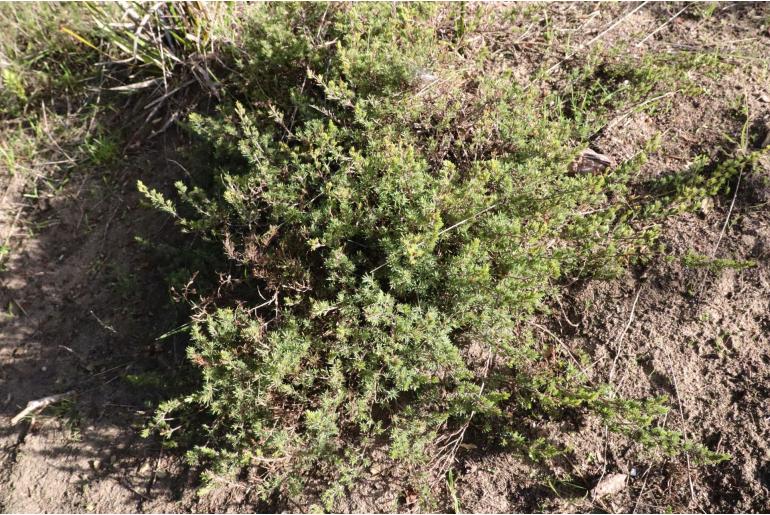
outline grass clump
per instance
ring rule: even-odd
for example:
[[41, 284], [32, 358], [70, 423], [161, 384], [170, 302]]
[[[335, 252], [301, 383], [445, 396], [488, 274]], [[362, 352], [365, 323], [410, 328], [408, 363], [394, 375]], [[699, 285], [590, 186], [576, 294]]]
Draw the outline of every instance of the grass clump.
[[[230, 262], [220, 285], [199, 303], [191, 325], [190, 361], [200, 370], [200, 390], [162, 404], [153, 427], [170, 439], [197, 441], [189, 460], [208, 465], [210, 480], [249, 467], [265, 493], [277, 487], [292, 495], [306, 489], [308, 476], [333, 478], [323, 497], [327, 508], [376, 461], [385, 461], [415, 485], [444, 476], [469, 428], [485, 442], [516, 447], [532, 458], [546, 460], [564, 451], [537, 432], [538, 424], [567, 416], [598, 417], [612, 430], [646, 446], [698, 453], [706, 460], [721, 458], [656, 425], [657, 418], [666, 412], [666, 399], [618, 399], [609, 386], [592, 381], [587, 356], [538, 341], [532, 333], [532, 317], [545, 313], [565, 280], [614, 276], [654, 255], [657, 227], [636, 222], [652, 218], [630, 180], [644, 156], [597, 174], [575, 174], [570, 166], [587, 142], [570, 138], [584, 132], [581, 120], [551, 116], [539, 95], [517, 83], [506, 67], [485, 56], [458, 53], [457, 25], [436, 26], [435, 10], [461, 7], [377, 4], [353, 5], [263, 5], [249, 21], [248, 57], [240, 57], [236, 68], [247, 80], [234, 95], [241, 101], [222, 104], [214, 115], [192, 115], [188, 126], [199, 136], [206, 161], [196, 181], [178, 185], [181, 202], [175, 203], [140, 185], [153, 204], [173, 216], [184, 229], [220, 245]], [[179, 414], [205, 411], [204, 425], [178, 423]]]
[[91, 2], [85, 2], [77, 12], [83, 21], [79, 26], [63, 24], [60, 31], [87, 52], [96, 52], [99, 56], [100, 87], [112, 97], [131, 96], [132, 108], [124, 113], [124, 124], [134, 126], [134, 139], [161, 134], [191, 110], [200, 100], [219, 96], [221, 84], [218, 76], [219, 48], [233, 10], [231, 6], [192, 2], [120, 2], [115, 4]]

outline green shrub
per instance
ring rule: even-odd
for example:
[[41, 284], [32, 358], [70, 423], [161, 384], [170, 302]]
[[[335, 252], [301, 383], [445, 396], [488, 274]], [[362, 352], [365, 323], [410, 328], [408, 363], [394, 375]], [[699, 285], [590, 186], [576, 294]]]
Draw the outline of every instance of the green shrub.
[[[570, 413], [601, 417], [611, 430], [647, 445], [696, 452], [707, 459], [718, 457], [656, 426], [657, 417], [666, 412], [665, 399], [632, 400], [618, 399], [610, 387], [589, 381], [587, 356], [543, 343], [533, 337], [531, 319], [544, 312], [564, 281], [582, 277], [612, 277], [653, 255], [657, 226], [649, 221], [663, 210], [649, 212], [628, 179], [645, 160], [645, 154], [600, 174], [573, 174], [570, 165], [586, 144], [569, 140], [579, 122], [550, 114], [539, 95], [519, 85], [508, 70], [486, 54], [463, 57], [453, 27], [433, 24], [435, 5], [374, 4], [352, 5], [264, 5], [250, 21], [245, 55], [237, 65], [245, 80], [237, 94], [243, 102], [221, 105], [215, 116], [192, 115], [189, 126], [200, 138], [206, 159], [200, 184], [178, 184], [181, 201], [177, 205], [140, 185], [153, 203], [176, 218], [184, 229], [221, 244], [231, 264], [219, 289], [199, 305], [192, 322], [189, 358], [201, 371], [200, 390], [162, 405], [152, 426], [172, 440], [205, 432], [189, 455], [193, 463], [207, 463], [209, 480], [249, 465], [258, 474], [265, 492], [279, 485], [285, 493], [299, 492], [309, 475], [336, 479], [323, 497], [328, 507], [378, 455], [416, 482], [445, 474], [470, 423], [491, 442], [517, 447], [534, 459], [548, 459], [562, 451], [536, 433], [538, 423]], [[181, 413], [206, 412], [206, 422], [179, 423]]]

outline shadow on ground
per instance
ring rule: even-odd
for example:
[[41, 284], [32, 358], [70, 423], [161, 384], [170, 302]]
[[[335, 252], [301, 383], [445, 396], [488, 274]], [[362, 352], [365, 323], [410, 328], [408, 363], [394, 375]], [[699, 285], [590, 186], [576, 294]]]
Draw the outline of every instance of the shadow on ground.
[[[168, 270], [157, 254], [136, 242], [135, 237], [165, 242], [176, 233], [168, 217], [142, 206], [135, 186], [138, 179], [166, 191], [181, 172], [161, 149], [172, 146], [156, 144], [155, 149], [127, 157], [107, 170], [84, 166], [52, 179], [62, 185], [54, 197], [26, 203], [15, 225], [14, 250], [1, 275], [0, 303], [5, 310], [0, 321], [0, 507], [4, 511], [180, 511], [180, 485], [188, 481], [176, 457], [168, 455], [153, 439], [142, 439], [138, 433], [156, 401], [170, 393], [169, 380], [184, 363], [184, 335], [175, 335], [158, 342], [156, 338], [184, 321], [184, 308], [170, 303], [164, 274]], [[69, 391], [74, 395], [13, 427], [9, 421], [32, 400]]]

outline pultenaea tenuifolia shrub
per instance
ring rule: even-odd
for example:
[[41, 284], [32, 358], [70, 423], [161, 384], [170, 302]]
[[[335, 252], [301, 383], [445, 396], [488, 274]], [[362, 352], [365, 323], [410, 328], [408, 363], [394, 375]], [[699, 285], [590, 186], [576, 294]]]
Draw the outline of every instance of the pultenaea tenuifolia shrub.
[[[183, 228], [220, 243], [231, 264], [221, 288], [200, 305], [193, 318], [189, 358], [201, 372], [201, 390], [162, 405], [154, 426], [171, 439], [185, 432], [205, 431], [189, 458], [210, 467], [210, 478], [247, 465], [258, 472], [264, 488], [298, 488], [310, 471], [336, 479], [327, 502], [375, 459], [389, 461], [416, 478], [444, 473], [469, 422], [491, 443], [518, 446], [536, 460], [558, 451], [529, 429], [539, 420], [569, 412], [600, 416], [611, 430], [672, 452], [687, 450], [715, 457], [655, 425], [666, 399], [628, 400], [589, 379], [587, 356], [542, 343], [532, 335], [531, 317], [547, 312], [548, 300], [559, 294], [559, 285], [576, 277], [611, 277], [652, 255], [658, 227], [649, 221], [664, 209], [648, 210], [628, 180], [645, 155], [600, 173], [572, 174], [569, 166], [587, 143], [570, 139], [581, 132], [574, 119], [553, 116], [541, 94], [515, 80], [507, 64], [483, 48], [474, 53], [463, 51], [468, 31], [430, 22], [435, 12], [448, 6], [391, 4], [343, 5], [266, 5], [252, 17], [242, 51], [232, 54], [242, 80], [232, 103], [223, 103], [215, 114], [189, 119], [207, 157], [202, 182], [180, 185], [177, 205], [148, 190], [149, 200], [176, 217]], [[187, 408], [208, 412], [207, 424], [181, 427], [173, 417]]]

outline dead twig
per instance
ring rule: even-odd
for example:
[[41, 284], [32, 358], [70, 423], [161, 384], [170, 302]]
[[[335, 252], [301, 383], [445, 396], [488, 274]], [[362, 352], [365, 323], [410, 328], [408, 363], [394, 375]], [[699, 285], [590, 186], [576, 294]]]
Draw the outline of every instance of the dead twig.
[[649, 473], [653, 465], [649, 465], [643, 475], [644, 480], [636, 499], [632, 513], [636, 513], [636, 509], [637, 510], [647, 484]]
[[131, 486], [127, 480], [123, 478], [113, 478], [116, 482], [128, 490], [132, 493], [140, 497], [146, 501], [151, 501], [151, 498], [139, 492]]
[[11, 299], [13, 303], [17, 306], [24, 315], [25, 316], [29, 316], [27, 312], [20, 302], [19, 301], [15, 299]]
[[690, 7], [690, 4], [686, 4], [684, 7], [662, 24], [635, 45], [637, 47], [641, 46], [645, 42], [656, 34], [684, 12], [684, 11]]
[[[716, 243], [711, 253], [711, 260], [715, 259], [717, 252], [725, 233], [731, 217], [741, 183], [743, 172], [742, 167], [739, 171], [737, 182], [727, 214]], [[698, 296], [700, 298], [705, 288], [708, 275], [705, 275]]]
[[[447, 442], [437, 448], [439, 449], [438, 455], [434, 460], [431, 470], [435, 473], [434, 485], [440, 478], [444, 476], [451, 466], [455, 459], [457, 452], [463, 441], [466, 432], [476, 412], [477, 411], [473, 410], [463, 425], [456, 431], [437, 440], [437, 443]], [[495, 354], [491, 350], [485, 364], [482, 374], [482, 380], [479, 392], [479, 398], [483, 393], [487, 377]]]
[[612, 366], [610, 369], [609, 382], [612, 383], [612, 379], [615, 375], [615, 368], [618, 363], [618, 359], [621, 353], [621, 346], [628, 330], [631, 326], [631, 324], [634, 320], [634, 314], [636, 311], [636, 303], [639, 302], [639, 296], [642, 292], [641, 286], [636, 292], [636, 297], [634, 297], [634, 301], [631, 305], [631, 312], [628, 316], [628, 320], [623, 328], [623, 330], [618, 338], [618, 343], [615, 344], [615, 358], [612, 362]]
[[[741, 183], [744, 168], [742, 166], [739, 170], [738, 177], [726, 218], [721, 229], [716, 243], [711, 253], [711, 260], [714, 260], [729, 223], [735, 204]], [[749, 127], [751, 116], [749, 109], [748, 98], [744, 96], [746, 119], [741, 132], [741, 145], [740, 152], [745, 155], [748, 151], [749, 139]], [[699, 300], [704, 290], [708, 276], [705, 275], [698, 296]], [[765, 143], [770, 137], [769, 134], [765, 139]]]
[[[677, 377], [674, 369], [673, 360], [668, 350], [666, 348], [666, 353], [669, 360], [669, 365], [675, 394], [677, 399], [678, 407], [681, 419], [682, 433], [686, 440], [688, 437], [688, 433], [686, 421], [684, 415], [682, 402], [678, 387]], [[692, 478], [690, 458], [688, 452], [685, 452], [689, 487], [691, 496], [691, 501], [695, 504], [695, 493]]]
[[93, 310], [89, 310], [90, 313], [96, 320], [102, 328], [114, 334], [118, 334], [117, 330], [112, 327], [104, 322], [95, 314]]
[[557, 69], [559, 66], [573, 57], [582, 50], [589, 47], [632, 15], [638, 11], [649, 2], [645, 1], [638, 6], [618, 19], [603, 31], [586, 43], [579, 45], [578, 48], [561, 60], [547, 70], [546, 71], [546, 75]]
[[640, 111], [644, 107], [652, 103], [677, 94], [682, 90], [676, 90], [674, 91], [670, 91], [646, 100], [633, 107], [630, 108], [616, 118], [611, 121], [606, 125], [597, 130], [592, 136], [592, 138], [603, 132], [611, 129], [632, 115]]
[[53, 395], [34, 400], [28, 402], [26, 407], [11, 420], [11, 425], [16, 425], [25, 418], [40, 411], [50, 405], [60, 401], [74, 394], [74, 391], [70, 391], [65, 393]]
[[612, 383], [616, 367], [619, 357], [621, 354], [621, 347], [624, 338], [633, 320], [637, 303], [643, 287], [640, 287], [637, 291], [636, 295], [632, 304], [628, 320], [621, 333], [615, 346], [615, 356], [609, 375], [609, 383]]
[[561, 347], [569, 356], [578, 368], [588, 377], [588, 372], [585, 370], [566, 344], [554, 333], [545, 327], [533, 322], [529, 322], [532, 326], [538, 329], [552, 337]]
[[558, 296], [555, 299], [558, 304], [562, 313], [564, 319], [568, 324], [574, 328], [578, 328], [580, 324], [579, 323], [575, 323], [570, 320], [562, 303]]
[[4, 246], [8, 246], [11, 239], [14, 235], [16, 226], [19, 220], [24, 209], [23, 204], [18, 210], [9, 228], [3, 244]]

